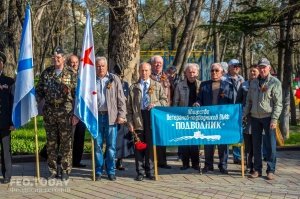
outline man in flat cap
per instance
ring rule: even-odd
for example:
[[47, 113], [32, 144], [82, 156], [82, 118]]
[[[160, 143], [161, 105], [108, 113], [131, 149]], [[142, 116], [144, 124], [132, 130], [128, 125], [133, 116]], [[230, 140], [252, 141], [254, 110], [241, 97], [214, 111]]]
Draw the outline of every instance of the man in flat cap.
[[281, 82], [275, 77], [270, 74], [271, 66], [269, 60], [265, 58], [261, 58], [258, 63], [259, 71], [259, 77], [251, 81], [246, 101], [246, 106], [243, 115], [245, 118], [250, 112], [251, 120], [251, 130], [253, 142], [254, 170], [250, 177], [255, 178], [262, 176], [262, 135], [264, 130], [265, 135], [264, 138], [264, 142], [266, 150], [267, 169], [266, 171], [268, 180], [273, 180], [276, 167], [276, 142], [275, 133], [276, 129], [277, 121], [281, 113], [282, 107], [282, 91]]
[[12, 165], [11, 158], [11, 137], [10, 133], [13, 128], [12, 117], [12, 108], [13, 102], [12, 87], [14, 83], [13, 79], [5, 75], [3, 72], [4, 65], [6, 61], [6, 57], [4, 53], [0, 51], [0, 133], [1, 155], [1, 167], [3, 178], [4, 176], [3, 183], [5, 184], [9, 183], [11, 178]]
[[[56, 47], [53, 58], [53, 65], [44, 70], [42, 73], [36, 88], [37, 100], [39, 101], [43, 99], [46, 101], [43, 109], [44, 125], [46, 131], [47, 141], [47, 145], [48, 165], [50, 173], [49, 180], [59, 176], [57, 161], [58, 152], [62, 154], [61, 165], [61, 181], [68, 180], [72, 167], [72, 129], [73, 107], [73, 101], [75, 98], [76, 76], [71, 67], [65, 65], [65, 57], [63, 49], [60, 47]], [[58, 147], [58, 141], [60, 142]]]

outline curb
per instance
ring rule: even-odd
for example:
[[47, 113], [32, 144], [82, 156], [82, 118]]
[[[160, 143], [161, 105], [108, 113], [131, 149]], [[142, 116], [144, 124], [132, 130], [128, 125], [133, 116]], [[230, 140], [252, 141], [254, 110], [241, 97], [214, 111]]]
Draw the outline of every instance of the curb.
[[[15, 155], [13, 156], [12, 157], [12, 162], [14, 163], [31, 162], [35, 162], [35, 155]], [[278, 151], [300, 151], [300, 146], [285, 146], [279, 147], [278, 145], [277, 150]], [[91, 158], [91, 154], [89, 153], [84, 153], [82, 159], [85, 160], [89, 159]], [[168, 151], [167, 154], [167, 156], [177, 156], [177, 152], [175, 151]], [[42, 158], [43, 157], [39, 156], [40, 160], [40, 162], [46, 162], [46, 159]]]

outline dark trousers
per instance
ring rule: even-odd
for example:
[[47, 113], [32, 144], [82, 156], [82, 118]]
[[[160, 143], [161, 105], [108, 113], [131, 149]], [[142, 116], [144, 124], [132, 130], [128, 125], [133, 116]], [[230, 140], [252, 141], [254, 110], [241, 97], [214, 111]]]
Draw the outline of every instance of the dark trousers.
[[[276, 164], [276, 139], [274, 129], [270, 129], [270, 125], [271, 119], [270, 117], [266, 118], [253, 118], [252, 116], [251, 120], [251, 124], [253, 140], [253, 144], [254, 166], [254, 170], [260, 172], [261, 174], [262, 170], [262, 141], [264, 138], [264, 143], [266, 151], [267, 168], [266, 172], [269, 173], [273, 173], [275, 172]], [[263, 131], [265, 132], [265, 136], [263, 138]]]
[[155, 147], [157, 148], [157, 158], [158, 166], [163, 166], [167, 165], [166, 152], [166, 146], [159, 146]]
[[[227, 169], [228, 151], [228, 145], [217, 145], [218, 149], [219, 163], [218, 165], [219, 169]], [[208, 167], [209, 169], [213, 169], [214, 153], [215, 149], [215, 145], [206, 145], [204, 146], [205, 158], [205, 167]]]
[[199, 147], [197, 146], [181, 146], [181, 151], [183, 167], [189, 167], [189, 159], [191, 159], [192, 165], [192, 167], [199, 166]]
[[77, 125], [76, 126], [74, 133], [73, 150], [73, 165], [79, 165], [81, 161], [84, 148], [84, 142], [86, 126], [85, 125], [82, 121], [79, 121]]
[[147, 144], [147, 148], [145, 150], [141, 151], [135, 149], [135, 158], [136, 170], [137, 174], [142, 175], [144, 174], [153, 175], [153, 148], [152, 133], [150, 127], [150, 111], [144, 110], [142, 110], [142, 114], [143, 124], [144, 130], [136, 130], [136, 132], [138, 136], [141, 141], [146, 143]]
[[251, 170], [253, 170], [253, 143], [252, 134], [248, 134], [244, 133], [243, 136], [244, 136], [245, 150], [246, 155], [247, 167], [248, 168]]
[[1, 166], [2, 174], [4, 178], [11, 178], [12, 172], [12, 166], [11, 147], [11, 138], [10, 131], [8, 130], [0, 130], [0, 135], [1, 153]]

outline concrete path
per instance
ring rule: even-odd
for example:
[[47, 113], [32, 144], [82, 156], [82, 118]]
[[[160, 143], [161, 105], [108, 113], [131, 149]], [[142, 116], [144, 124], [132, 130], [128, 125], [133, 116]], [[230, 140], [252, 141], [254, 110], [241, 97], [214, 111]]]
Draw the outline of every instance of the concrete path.
[[[91, 161], [85, 160], [82, 162], [89, 165], [86, 169], [73, 169], [69, 182], [62, 182], [58, 180], [47, 181], [45, 178], [48, 174], [47, 167], [45, 162], [40, 162], [42, 179], [39, 184], [35, 184], [34, 176], [35, 172], [35, 162], [13, 164], [13, 177], [11, 183], [6, 185], [0, 184], [0, 199], [11, 198], [111, 198], [300, 198], [300, 151], [278, 151], [276, 179], [271, 181], [266, 180], [264, 172], [262, 178], [253, 179], [241, 177], [241, 166], [232, 164], [232, 159], [229, 160], [229, 175], [222, 175], [218, 170], [216, 164], [214, 174], [201, 175], [196, 171], [192, 169], [184, 171], [180, 171], [181, 162], [177, 161], [176, 157], [168, 157], [168, 162], [172, 167], [172, 169], [159, 169], [160, 181], [154, 181], [145, 180], [142, 182], [138, 182], [134, 180], [135, 176], [134, 159], [126, 159], [124, 164], [127, 169], [126, 171], [117, 171], [117, 181], [113, 182], [109, 181], [105, 174], [101, 181], [93, 182], [91, 179]], [[266, 166], [264, 162], [264, 171]]]

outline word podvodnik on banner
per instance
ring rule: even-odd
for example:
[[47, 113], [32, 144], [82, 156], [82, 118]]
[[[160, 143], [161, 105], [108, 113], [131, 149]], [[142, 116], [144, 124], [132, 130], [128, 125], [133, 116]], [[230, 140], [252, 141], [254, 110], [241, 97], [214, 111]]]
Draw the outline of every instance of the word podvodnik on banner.
[[241, 105], [236, 104], [234, 105], [221, 105], [197, 107], [155, 107], [151, 112], [153, 139], [153, 145], [169, 146], [190, 145], [226, 144], [234, 144], [242, 142], [242, 110]]

